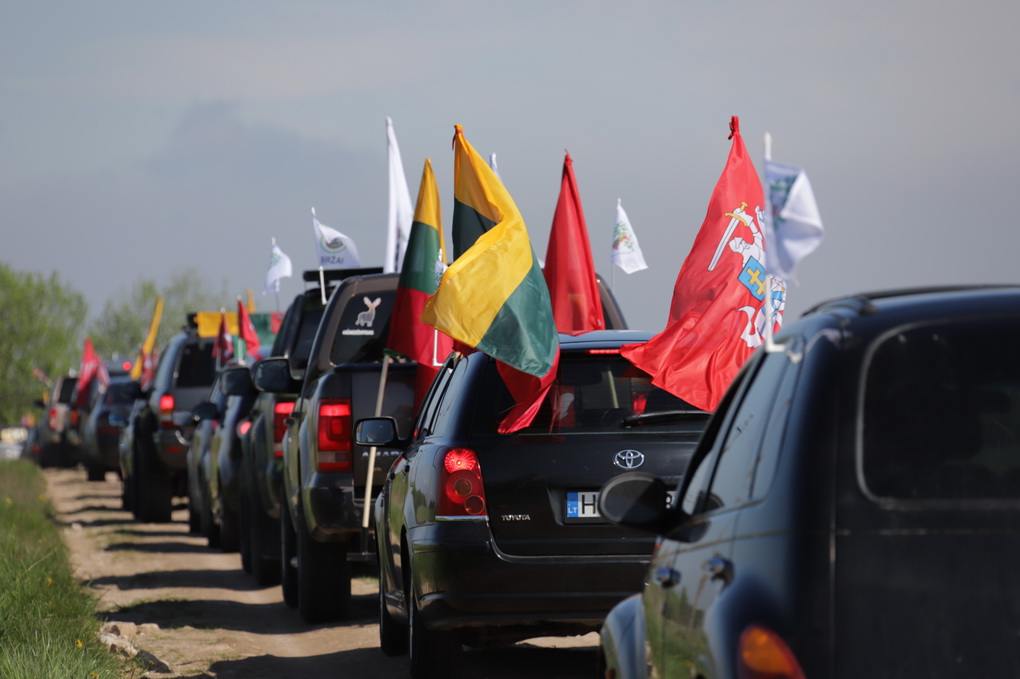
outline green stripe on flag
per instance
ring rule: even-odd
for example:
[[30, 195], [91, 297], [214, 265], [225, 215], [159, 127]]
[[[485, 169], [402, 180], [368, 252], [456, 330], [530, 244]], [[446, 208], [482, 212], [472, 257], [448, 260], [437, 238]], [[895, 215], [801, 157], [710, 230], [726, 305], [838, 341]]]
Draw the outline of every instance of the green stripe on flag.
[[459, 257], [474, 244], [481, 235], [494, 227], [496, 223], [467, 204], [462, 202], [455, 197], [452, 226], [452, 233], [454, 249], [454, 258]]
[[546, 374], [551, 369], [558, 347], [558, 338], [548, 299], [548, 292], [545, 281], [537, 262], [533, 257], [532, 267], [518, 286], [501, 307], [476, 348], [521, 371], [540, 377]]
[[440, 248], [439, 235], [435, 227], [415, 220], [412, 225], [398, 285], [430, 295], [435, 291], [437, 285], [436, 272], [436, 262], [438, 261]]

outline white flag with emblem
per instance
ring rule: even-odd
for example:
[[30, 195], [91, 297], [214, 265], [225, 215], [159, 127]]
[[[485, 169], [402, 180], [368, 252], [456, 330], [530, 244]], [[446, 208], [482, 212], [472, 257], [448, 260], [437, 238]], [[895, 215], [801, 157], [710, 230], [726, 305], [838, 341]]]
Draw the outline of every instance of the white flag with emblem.
[[270, 265], [266, 275], [263, 295], [273, 292], [279, 292], [281, 278], [292, 277], [292, 264], [290, 258], [277, 246], [275, 238], [273, 238]]
[[614, 230], [612, 250], [612, 263], [621, 268], [625, 273], [630, 274], [648, 268], [628, 217], [622, 206], [622, 201], [618, 199], [616, 222]]
[[790, 283], [796, 283], [795, 270], [799, 261], [816, 249], [823, 239], [824, 231], [818, 208], [808, 178], [801, 168], [776, 162], [766, 158], [764, 166], [769, 206], [769, 217], [766, 221], [766, 269], [769, 274]]
[[340, 232], [319, 222], [313, 206], [311, 210], [313, 219], [313, 227], [317, 252], [320, 266], [325, 269], [348, 268], [357, 268], [361, 266], [359, 257], [355, 243], [351, 238]]

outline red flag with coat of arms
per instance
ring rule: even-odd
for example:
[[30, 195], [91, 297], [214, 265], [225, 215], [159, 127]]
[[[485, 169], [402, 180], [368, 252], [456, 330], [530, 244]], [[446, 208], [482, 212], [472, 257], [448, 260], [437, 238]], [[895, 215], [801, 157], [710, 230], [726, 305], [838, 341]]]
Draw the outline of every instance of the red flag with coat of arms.
[[[667, 324], [664, 330], [644, 344], [624, 346], [621, 352], [629, 361], [652, 376], [654, 384], [699, 408], [710, 411], [715, 409], [737, 371], [764, 340], [766, 292], [773, 296], [772, 309], [782, 309], [782, 281], [776, 282], [774, 291], [768, 291], [765, 265], [764, 196], [761, 183], [740, 135], [738, 118], [734, 116], [730, 122], [732, 144], [727, 163], [711, 197], [706, 216], [676, 281]], [[776, 328], [781, 324], [781, 316], [774, 312]]]

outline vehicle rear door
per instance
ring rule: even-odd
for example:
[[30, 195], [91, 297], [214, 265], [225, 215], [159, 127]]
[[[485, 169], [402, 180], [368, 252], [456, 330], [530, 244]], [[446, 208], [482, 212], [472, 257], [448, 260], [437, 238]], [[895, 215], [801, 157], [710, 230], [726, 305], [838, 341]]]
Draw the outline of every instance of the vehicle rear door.
[[487, 367], [486, 383], [493, 386], [482, 388], [473, 424], [475, 432], [487, 432], [472, 438], [479, 456], [492, 535], [499, 550], [508, 555], [526, 557], [614, 555], [627, 558], [648, 559], [655, 537], [606, 521], [598, 512], [598, 491], [609, 479], [624, 472], [639, 470], [661, 477], [671, 488], [677, 485], [709, 416], [662, 391], [676, 413], [676, 417], [638, 422], [632, 419], [646, 408], [650, 391], [660, 392], [650, 384], [650, 377], [636, 370], [617, 353], [562, 352], [557, 380], [532, 426], [511, 435], [494, 434], [507, 409], [507, 402], [485, 395], [505, 390], [497, 379], [494, 362]]
[[879, 676], [1020, 677], [1020, 437], [1020, 363], [1009, 359], [1020, 325], [1016, 320], [998, 319], [947, 321], [902, 328], [879, 339], [856, 365], [863, 365], [864, 382], [853, 396], [860, 414], [846, 424], [855, 430], [843, 439], [856, 443], [841, 451], [834, 587], [837, 677]]

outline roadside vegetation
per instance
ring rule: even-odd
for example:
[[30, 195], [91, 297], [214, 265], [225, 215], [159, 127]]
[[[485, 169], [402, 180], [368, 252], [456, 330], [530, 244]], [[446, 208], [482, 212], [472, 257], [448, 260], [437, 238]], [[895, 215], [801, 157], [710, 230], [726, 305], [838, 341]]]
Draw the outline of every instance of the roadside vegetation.
[[39, 469], [31, 461], [0, 461], [0, 620], [0, 677], [7, 679], [116, 679], [140, 675], [141, 671], [132, 662], [110, 652], [98, 639], [100, 623], [95, 613], [95, 601], [90, 592], [73, 578], [67, 549], [61, 538], [59, 528], [52, 520], [52, 507], [45, 495], [45, 482]]
[[0, 314], [4, 335], [0, 345], [0, 425], [17, 424], [24, 416], [37, 417], [41, 414], [34, 401], [45, 399], [54, 379], [80, 367], [84, 339], [88, 335], [101, 359], [135, 359], [151, 323], [157, 297], [164, 299], [163, 314], [156, 343], [159, 348], [185, 324], [187, 312], [233, 307], [237, 296], [228, 294], [225, 281], [217, 294], [213, 285], [191, 268], [173, 274], [168, 282], [162, 284], [143, 278], [123, 288], [115, 298], [107, 301], [100, 313], [91, 315], [84, 297], [56, 273], [46, 276], [33, 272], [20, 272], [0, 261]]

